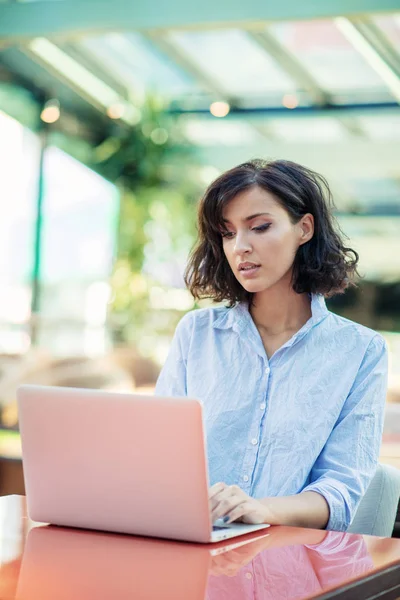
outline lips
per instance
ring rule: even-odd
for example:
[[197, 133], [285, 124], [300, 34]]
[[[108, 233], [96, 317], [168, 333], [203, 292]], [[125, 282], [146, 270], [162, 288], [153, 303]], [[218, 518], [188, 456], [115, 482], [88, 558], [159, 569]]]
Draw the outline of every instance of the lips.
[[259, 264], [248, 262], [243, 262], [238, 265], [238, 270], [241, 271], [249, 271], [256, 268], [262, 266]]

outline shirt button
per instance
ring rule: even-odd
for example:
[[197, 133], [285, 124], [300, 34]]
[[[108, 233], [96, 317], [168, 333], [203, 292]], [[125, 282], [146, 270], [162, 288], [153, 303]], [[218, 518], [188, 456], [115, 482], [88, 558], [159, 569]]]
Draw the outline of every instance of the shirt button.
[[252, 579], [253, 577], [252, 573], [248, 572], [247, 572], [245, 576], [246, 576], [247, 579]]
[[266, 406], [266, 405], [265, 403], [261, 403], [260, 405], [260, 409], [263, 410], [265, 410]]
[[258, 444], [258, 440], [255, 438], [254, 437], [251, 441], [252, 446], [253, 445], [257, 445]]
[[243, 476], [243, 481], [248, 482], [249, 481], [249, 477], [246, 475]]

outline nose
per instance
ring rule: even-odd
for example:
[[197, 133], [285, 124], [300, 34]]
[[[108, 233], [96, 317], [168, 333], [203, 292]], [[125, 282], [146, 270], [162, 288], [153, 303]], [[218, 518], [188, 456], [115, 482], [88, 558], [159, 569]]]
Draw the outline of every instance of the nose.
[[246, 235], [243, 234], [239, 232], [237, 232], [235, 240], [235, 244], [234, 249], [235, 254], [239, 255], [245, 254], [251, 252], [252, 248]]

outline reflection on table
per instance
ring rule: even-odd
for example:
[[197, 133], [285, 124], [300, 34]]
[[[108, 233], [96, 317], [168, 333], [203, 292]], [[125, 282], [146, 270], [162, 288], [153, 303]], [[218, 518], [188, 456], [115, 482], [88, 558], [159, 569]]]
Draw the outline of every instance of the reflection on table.
[[225, 600], [251, 600], [255, 597], [262, 600], [286, 598], [297, 599], [311, 598], [321, 593], [372, 573], [383, 566], [400, 561], [400, 540], [378, 538], [285, 527], [272, 527], [268, 530], [214, 545], [203, 545], [48, 526], [34, 526], [25, 516], [24, 500], [17, 497], [0, 498], [0, 598], [24, 600], [128, 600], [134, 597], [143, 600]]

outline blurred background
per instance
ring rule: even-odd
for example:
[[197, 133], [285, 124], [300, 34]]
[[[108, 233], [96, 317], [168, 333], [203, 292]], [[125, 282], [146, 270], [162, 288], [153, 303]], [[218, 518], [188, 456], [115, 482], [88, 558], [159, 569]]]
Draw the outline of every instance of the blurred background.
[[340, 226], [360, 255], [361, 279], [357, 288], [328, 302], [329, 309], [382, 332], [390, 348], [389, 392], [381, 461], [400, 465], [400, 0], [348, 0], [215, 3], [205, 0], [197, 6], [180, 0], [128, 3], [123, 0], [82, 2], [55, 0], [23, 2], [0, 1], [0, 494], [23, 491], [15, 391], [20, 382], [152, 392], [177, 323], [184, 313], [197, 307], [183, 283], [183, 270], [196, 233], [196, 202], [205, 188], [220, 172], [252, 157], [292, 159], [326, 176], [333, 190]]

